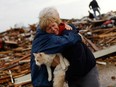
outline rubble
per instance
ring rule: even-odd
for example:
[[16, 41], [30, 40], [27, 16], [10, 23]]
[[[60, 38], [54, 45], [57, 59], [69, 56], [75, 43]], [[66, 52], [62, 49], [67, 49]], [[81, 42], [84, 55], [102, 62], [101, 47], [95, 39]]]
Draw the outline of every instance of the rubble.
[[[29, 25], [29, 27], [25, 29], [26, 28], [12, 28], [4, 32], [1, 32], [0, 35], [0, 87], [8, 87], [6, 86], [13, 87], [32, 87], [31, 81], [30, 78], [30, 54], [32, 43], [32, 41], [36, 32], [36, 24], [31, 24], [33, 25]], [[64, 20], [69, 23], [71, 22], [72, 23], [78, 28], [84, 39], [84, 42], [90, 49], [94, 54], [96, 58], [98, 64], [107, 65], [107, 62], [111, 62], [112, 63], [116, 66], [116, 55], [112, 55], [111, 54], [116, 52], [116, 12], [114, 12], [113, 11], [102, 15], [101, 19], [99, 20], [92, 20], [87, 17], [83, 18], [79, 20]], [[116, 80], [116, 76], [112, 76], [111, 78], [112, 80]], [[107, 58], [106, 56], [110, 56], [110, 58]], [[105, 58], [104, 57], [105, 55]]]

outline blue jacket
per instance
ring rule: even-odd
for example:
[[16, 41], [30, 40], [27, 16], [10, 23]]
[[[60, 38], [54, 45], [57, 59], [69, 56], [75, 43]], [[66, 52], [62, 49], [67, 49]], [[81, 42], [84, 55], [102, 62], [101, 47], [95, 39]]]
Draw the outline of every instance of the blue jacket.
[[39, 26], [37, 27], [37, 31], [34, 39], [32, 44], [31, 57], [31, 78], [33, 86], [35, 87], [39, 86], [37, 87], [44, 86], [51, 86], [52, 84], [52, 82], [48, 82], [47, 70], [46, 69], [45, 65], [43, 65], [40, 67], [38, 67], [35, 63], [35, 62], [34, 58], [33, 53], [42, 52], [49, 53], [47, 54], [52, 54], [56, 53], [63, 52], [64, 49], [68, 46], [74, 45], [76, 42], [80, 42], [82, 41], [80, 36], [77, 33], [76, 28], [72, 25], [70, 26], [74, 29], [70, 31], [68, 30], [64, 30], [62, 35], [60, 36], [55, 35], [53, 34], [49, 34], [43, 31], [39, 28]]

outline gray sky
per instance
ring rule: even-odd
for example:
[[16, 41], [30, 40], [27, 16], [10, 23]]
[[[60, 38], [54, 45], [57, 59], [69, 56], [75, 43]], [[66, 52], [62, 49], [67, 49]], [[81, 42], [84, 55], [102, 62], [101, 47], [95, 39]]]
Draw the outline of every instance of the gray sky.
[[[61, 19], [62, 18], [66, 18], [70, 19], [73, 18], [77, 18], [79, 19], [83, 17], [83, 16], [87, 16], [88, 14], [89, 7], [88, 6], [91, 0], [0, 0], [0, 32], [4, 31], [10, 28], [10, 27], [14, 27], [15, 24], [21, 25], [28, 26], [28, 24], [32, 24], [38, 22], [38, 17], [40, 10], [44, 8], [45, 7], [52, 6], [56, 7], [60, 14]], [[112, 11], [116, 11], [116, 0], [97, 0], [98, 3], [101, 9], [101, 13], [106, 13], [112, 10]]]

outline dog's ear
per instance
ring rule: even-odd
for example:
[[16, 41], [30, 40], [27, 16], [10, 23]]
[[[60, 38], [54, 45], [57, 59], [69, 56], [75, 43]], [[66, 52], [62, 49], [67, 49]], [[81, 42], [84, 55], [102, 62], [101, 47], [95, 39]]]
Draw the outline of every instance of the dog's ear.
[[33, 53], [34, 56], [42, 57], [42, 53]]
[[32, 54], [35, 56], [38, 54], [34, 53]]

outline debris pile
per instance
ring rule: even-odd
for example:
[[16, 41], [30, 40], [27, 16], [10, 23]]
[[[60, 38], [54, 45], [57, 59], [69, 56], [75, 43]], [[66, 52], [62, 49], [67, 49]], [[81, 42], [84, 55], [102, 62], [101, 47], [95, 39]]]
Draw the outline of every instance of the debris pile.
[[[36, 24], [32, 24], [34, 25], [29, 25], [29, 27], [27, 28], [12, 28], [4, 32], [0, 33], [0, 87], [5, 87], [9, 85], [9, 87], [20, 87], [18, 86], [25, 87], [32, 87], [30, 77], [30, 54], [32, 43], [32, 41], [36, 32]], [[80, 33], [82, 34], [84, 41], [94, 54], [96, 58], [99, 58], [104, 56], [109, 55], [116, 52], [116, 43], [116, 12], [110, 12], [106, 14], [103, 14], [100, 18], [100, 20], [92, 20], [87, 17], [81, 18], [83, 19], [72, 20], [64, 21], [70, 23], [72, 23], [78, 28]], [[116, 65], [116, 55], [110, 57], [112, 58], [108, 60], [110, 61], [113, 61]], [[115, 76], [112, 76], [111, 79], [115, 80], [116, 78]], [[110, 49], [110, 51], [107, 50]], [[103, 60], [98, 60], [101, 61]]]
[[[16, 78], [26, 75], [30, 73], [30, 53], [32, 42], [35, 32], [36, 29], [32, 27], [30, 27], [26, 29], [20, 28], [13, 28], [1, 33], [0, 35], [1, 39], [0, 57], [0, 87], [6, 87], [8, 85], [12, 87], [12, 86], [16, 86], [20, 83], [16, 83]], [[22, 82], [21, 81], [20, 85], [27, 84], [28, 82]], [[32, 25], [30, 26], [35, 26], [33, 25]], [[29, 84], [30, 82], [29, 80]]]

